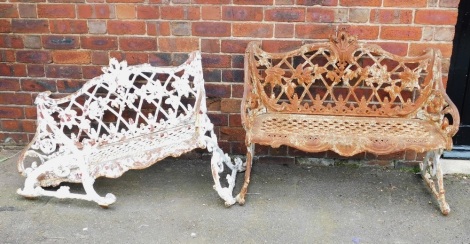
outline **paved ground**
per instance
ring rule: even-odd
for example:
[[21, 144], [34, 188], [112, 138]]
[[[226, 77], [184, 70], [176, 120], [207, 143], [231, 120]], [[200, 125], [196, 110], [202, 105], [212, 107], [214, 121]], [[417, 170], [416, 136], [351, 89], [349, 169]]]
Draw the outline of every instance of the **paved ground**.
[[462, 175], [446, 176], [445, 181], [448, 201], [453, 211], [446, 217], [441, 215], [420, 177], [410, 172], [372, 167], [359, 168], [346, 166], [326, 167], [270, 165], [255, 164], [250, 191], [245, 206], [234, 206], [226, 209], [213, 190], [209, 169], [209, 162], [200, 160], [166, 160], [147, 169], [128, 172], [118, 179], [99, 179], [95, 185], [99, 193], [113, 192], [117, 197], [117, 202], [108, 209], [102, 209], [93, 203], [77, 200], [63, 200], [44, 197], [37, 200], [28, 200], [16, 195], [16, 189], [22, 186], [22, 177], [16, 173], [16, 155], [9, 159], [16, 151], [1, 151], [0, 156], [0, 243], [7, 243], [470, 243], [470, 180]]

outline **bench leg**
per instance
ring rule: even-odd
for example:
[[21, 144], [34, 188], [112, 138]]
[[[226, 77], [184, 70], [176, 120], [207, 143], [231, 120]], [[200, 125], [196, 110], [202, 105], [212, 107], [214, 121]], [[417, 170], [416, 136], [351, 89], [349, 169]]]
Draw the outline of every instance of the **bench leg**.
[[[66, 165], [62, 162], [63, 158], [56, 158], [56, 159], [48, 161], [41, 165], [33, 169], [28, 173], [25, 181], [25, 185], [23, 189], [18, 189], [17, 193], [27, 198], [36, 198], [40, 196], [46, 196], [59, 198], [61, 199], [66, 198], [86, 200], [97, 202], [101, 207], [106, 207], [115, 202], [116, 198], [113, 194], [109, 193], [104, 197], [99, 196], [93, 188], [94, 180], [89, 174], [84, 163], [79, 164], [80, 169], [82, 176], [82, 184], [86, 193], [87, 194], [78, 194], [70, 192], [70, 187], [66, 186], [62, 186], [57, 190], [46, 190], [41, 187], [38, 179], [42, 176], [52, 172], [55, 174], [59, 174], [58, 177], [67, 177], [70, 172], [68, 165]], [[71, 160], [77, 160], [76, 158]]]
[[[206, 131], [209, 135], [204, 136], [204, 140], [205, 146], [209, 152], [212, 152], [211, 165], [211, 170], [214, 181], [214, 185], [213, 187], [217, 192], [220, 197], [225, 201], [225, 206], [229, 207], [229, 206], [233, 205], [236, 201], [233, 195], [233, 190], [235, 186], [236, 177], [237, 173], [244, 170], [244, 166], [242, 161], [240, 158], [236, 158], [232, 161], [230, 157], [222, 151], [218, 145], [216, 136], [213, 130], [213, 125], [210, 121], [208, 117], [206, 117]], [[220, 174], [225, 173], [226, 173], [227, 186], [223, 187], [220, 180]], [[229, 168], [226, 170], [224, 169]]]
[[420, 165], [422, 177], [431, 191], [436, 200], [438, 201], [440, 209], [443, 215], [448, 215], [450, 211], [450, 208], [445, 199], [445, 192], [444, 187], [443, 176], [440, 165], [440, 157], [442, 153], [442, 150], [432, 150], [434, 151], [427, 152], [426, 156], [424, 160]]
[[251, 171], [254, 154], [254, 149], [255, 147], [253, 143], [250, 143], [247, 147], [246, 166], [244, 183], [240, 192], [237, 196], [236, 198], [237, 202], [241, 205], [245, 205], [245, 195], [247, 194], [248, 186], [250, 181]]

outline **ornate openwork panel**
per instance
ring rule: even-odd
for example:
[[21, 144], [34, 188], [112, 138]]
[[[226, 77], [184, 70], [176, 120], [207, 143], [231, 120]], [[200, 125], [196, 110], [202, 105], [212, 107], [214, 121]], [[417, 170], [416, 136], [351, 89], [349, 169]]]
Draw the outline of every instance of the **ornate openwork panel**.
[[[375, 154], [387, 154], [411, 149], [417, 152], [431, 152], [437, 159], [443, 149], [452, 149], [452, 138], [458, 130], [459, 122], [459, 115], [455, 106], [446, 94], [442, 82], [440, 50], [428, 50], [420, 57], [400, 57], [387, 52], [377, 46], [357, 42], [356, 38], [341, 30], [326, 43], [317, 43], [305, 45], [294, 51], [283, 53], [269, 53], [262, 50], [259, 43], [253, 42], [247, 48], [245, 58], [245, 76], [244, 93], [241, 108], [242, 123], [246, 132], [247, 159], [244, 185], [237, 199], [243, 204], [248, 188], [251, 166], [255, 151], [255, 144], [268, 145], [274, 147], [285, 145], [309, 152], [333, 151], [343, 156], [350, 156], [363, 152]], [[438, 196], [443, 213], [448, 213], [449, 209], [445, 202], [441, 175], [438, 180], [440, 192], [433, 188], [434, 194]]]
[[398, 57], [384, 51], [377, 46], [360, 44], [352, 37], [342, 32], [327, 43], [306, 45], [299, 49], [288, 53], [278, 54], [266, 53], [257, 46], [253, 44], [253, 55], [250, 65], [254, 85], [259, 89], [258, 93], [267, 109], [279, 112], [294, 113], [329, 114], [356, 114], [366, 116], [404, 116], [416, 110], [431, 93], [433, 82], [432, 71], [434, 63], [432, 50], [418, 58], [406, 58]]
[[[77, 198], [95, 201], [106, 206], [114, 202], [114, 197], [100, 198], [92, 189], [92, 183], [95, 178], [102, 176], [113, 178], [119, 177], [128, 170], [145, 168], [168, 156], [177, 156], [197, 148], [207, 148], [213, 155], [211, 162], [215, 188], [228, 205], [235, 203], [232, 193], [236, 172], [242, 169], [241, 160], [234, 163], [218, 146], [213, 126], [206, 113], [205, 95], [200, 52], [192, 52], [186, 62], [176, 67], [154, 67], [148, 64], [130, 66], [124, 61], [111, 60], [109, 67], [103, 68], [104, 74], [89, 81], [77, 92], [62, 98], [51, 98], [51, 93], [40, 93], [36, 100], [38, 112], [38, 127], [35, 137], [21, 155], [18, 164], [19, 171], [27, 177], [24, 190], [20, 189], [19, 193], [26, 196], [37, 196], [42, 195]], [[88, 195], [83, 196], [63, 191], [45, 191], [38, 186], [54, 186], [63, 182], [82, 182]], [[225, 180], [228, 184], [223, 187], [220, 182], [219, 174], [225, 174], [230, 171]]]

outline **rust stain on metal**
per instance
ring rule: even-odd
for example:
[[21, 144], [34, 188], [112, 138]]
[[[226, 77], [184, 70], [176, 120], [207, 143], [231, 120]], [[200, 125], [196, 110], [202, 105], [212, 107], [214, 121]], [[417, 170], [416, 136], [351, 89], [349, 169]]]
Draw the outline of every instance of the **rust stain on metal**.
[[[296, 50], [284, 53], [269, 53], [262, 50], [258, 42], [249, 42], [245, 57], [245, 79], [243, 100], [241, 105], [242, 121], [246, 134], [247, 157], [245, 183], [237, 199], [242, 204], [247, 190], [254, 151], [254, 144], [268, 145], [275, 147], [285, 145], [309, 152], [317, 152], [331, 150], [343, 156], [351, 156], [358, 153], [365, 152], [376, 154], [387, 154], [404, 150], [413, 150], [419, 152], [428, 152], [427, 162], [423, 165], [423, 172], [433, 167], [434, 173], [422, 174], [430, 186], [435, 186], [439, 189], [432, 191], [440, 203], [442, 212], [446, 214], [449, 210], [444, 197], [442, 179], [439, 166], [439, 158], [443, 149], [450, 150], [452, 146], [452, 138], [458, 129], [460, 119], [457, 109], [445, 92], [442, 82], [440, 50], [430, 48], [420, 57], [401, 57], [387, 52], [376, 45], [361, 43], [344, 31], [340, 31], [326, 43], [316, 43], [305, 45]], [[435, 177], [436, 185], [426, 176]]]

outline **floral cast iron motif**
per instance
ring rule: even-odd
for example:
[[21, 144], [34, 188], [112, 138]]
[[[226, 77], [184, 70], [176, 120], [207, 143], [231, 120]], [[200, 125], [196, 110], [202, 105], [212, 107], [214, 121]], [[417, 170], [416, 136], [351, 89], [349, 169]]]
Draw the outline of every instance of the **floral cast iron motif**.
[[274, 147], [284, 145], [308, 152], [332, 151], [343, 156], [350, 156], [363, 152], [374, 154], [388, 154], [400, 151], [428, 152], [426, 161], [423, 165], [423, 174], [440, 204], [441, 209], [444, 214], [450, 211], [443, 195], [442, 175], [439, 174], [439, 158], [443, 149], [452, 149], [452, 138], [458, 130], [459, 122], [459, 115], [455, 106], [448, 97], [442, 84], [441, 63], [440, 50], [429, 49], [423, 55], [416, 57], [401, 57], [385, 51], [376, 45], [361, 43], [344, 31], [339, 31], [337, 35], [330, 37], [329, 42], [307, 44], [293, 51], [282, 53], [269, 53], [262, 50], [259, 42], [251, 42], [248, 46], [245, 57], [245, 81], [242, 105], [242, 122], [246, 132], [247, 160], [246, 165], [245, 184], [236, 200], [243, 204], [248, 185], [255, 144], [268, 145]]
[[[118, 177], [128, 170], [145, 168], [168, 156], [177, 156], [197, 148], [207, 148], [213, 155], [211, 163], [216, 190], [229, 206], [235, 202], [232, 193], [235, 182], [235, 173], [243, 169], [239, 158], [234, 162], [218, 147], [212, 124], [206, 113], [205, 93], [200, 54], [194, 51], [185, 63], [176, 67], [154, 67], [148, 64], [128, 66], [126, 62], [120, 62], [111, 58], [109, 67], [103, 68], [104, 74], [89, 81], [78, 91], [64, 98], [54, 99], [50, 97], [50, 93], [40, 93], [36, 99], [38, 119], [38, 127], [35, 137], [23, 152], [18, 163], [18, 169], [26, 177], [25, 188], [17, 190], [19, 194], [29, 197], [46, 196], [92, 200], [103, 206], [107, 206], [115, 201], [115, 197], [111, 194], [101, 198], [93, 189], [94, 179], [102, 176], [112, 178]], [[72, 193], [63, 185], [58, 191], [46, 190], [41, 187], [58, 185], [62, 182], [82, 183], [86, 191], [85, 195]], [[226, 175], [227, 186], [221, 186], [219, 174]]]

